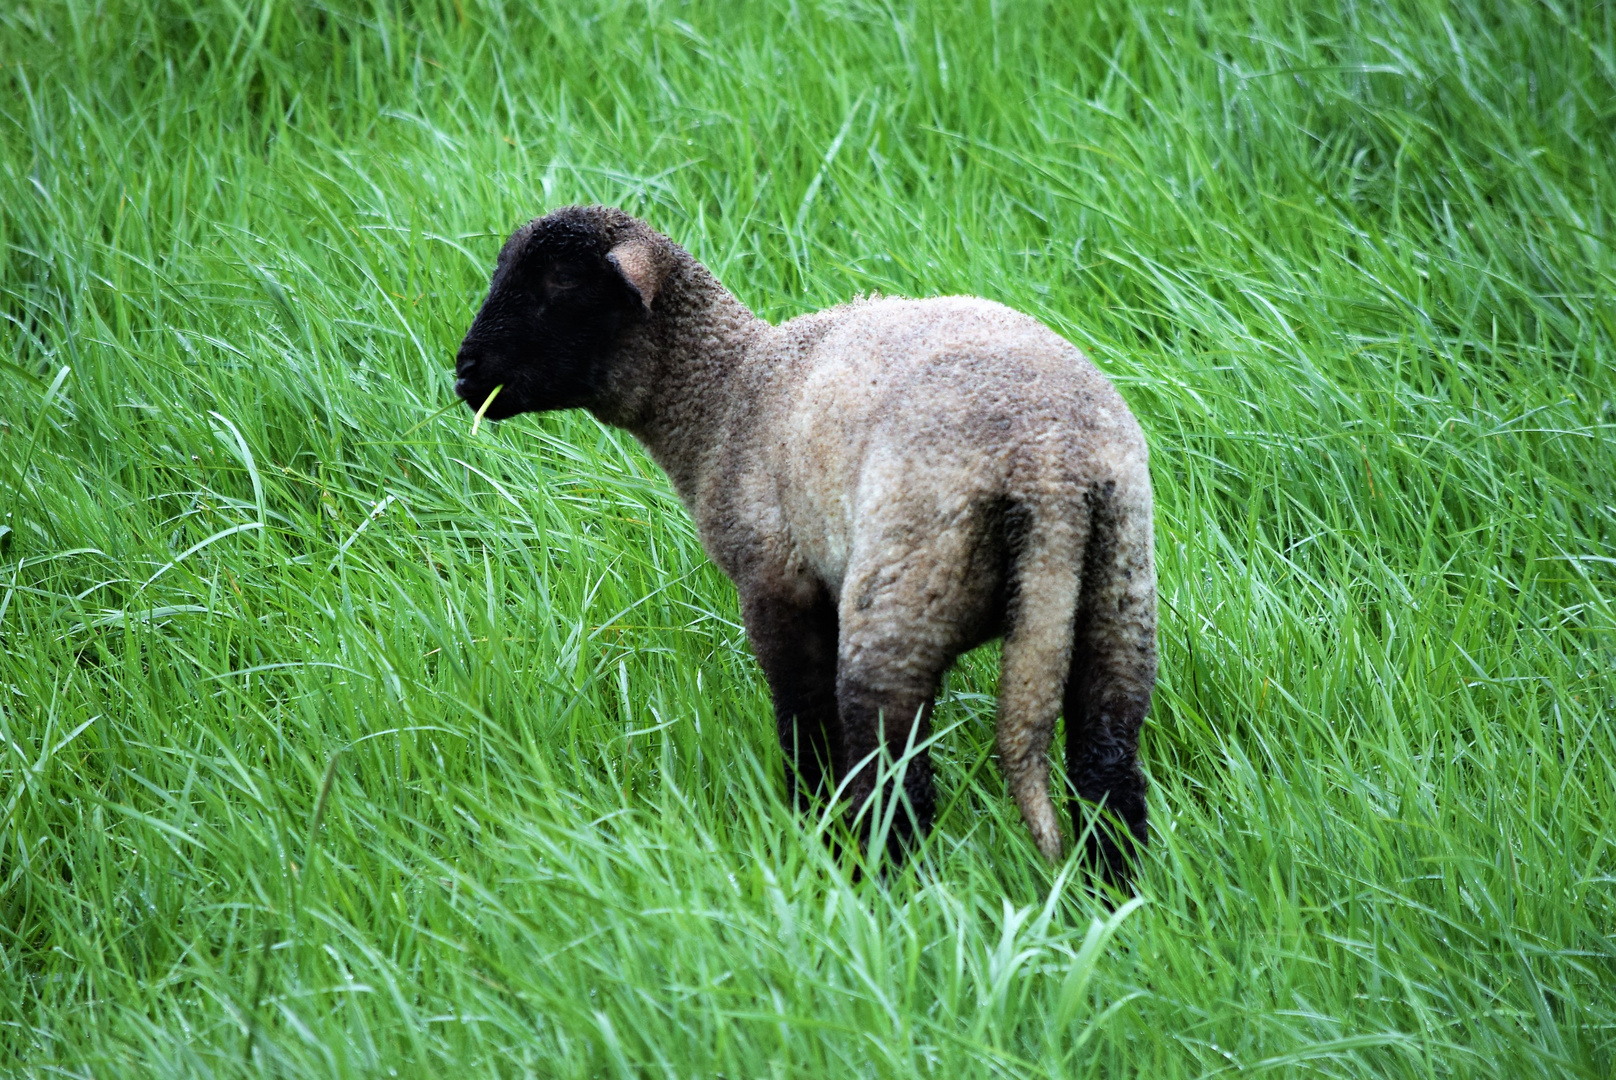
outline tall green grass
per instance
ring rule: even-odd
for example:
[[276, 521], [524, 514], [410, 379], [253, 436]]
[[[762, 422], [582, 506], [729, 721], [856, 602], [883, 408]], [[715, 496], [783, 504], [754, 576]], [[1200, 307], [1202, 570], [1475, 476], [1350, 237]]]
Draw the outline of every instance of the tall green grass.
[[[1608, 1076], [1616, 1071], [1616, 449], [1616, 10], [1603, 3], [988, 2], [522, 3], [497, 0], [27, 0], [0, 10], [0, 1072], [35, 1077], [392, 1076]], [[1035, 314], [1088, 350], [1120, 386], [1150, 435], [1157, 488], [1164, 672], [1144, 741], [1154, 825], [1134, 904], [1119, 909], [1037, 857], [990, 763], [995, 658], [974, 654], [950, 677], [935, 752], [945, 813], [910, 871], [855, 882], [784, 803], [767, 701], [726, 585], [656, 472], [628, 439], [578, 414], [531, 417], [475, 431], [449, 394], [449, 364], [505, 232], [545, 208], [588, 199], [622, 204], [682, 241], [760, 312], [779, 319], [865, 292], [984, 294]]]

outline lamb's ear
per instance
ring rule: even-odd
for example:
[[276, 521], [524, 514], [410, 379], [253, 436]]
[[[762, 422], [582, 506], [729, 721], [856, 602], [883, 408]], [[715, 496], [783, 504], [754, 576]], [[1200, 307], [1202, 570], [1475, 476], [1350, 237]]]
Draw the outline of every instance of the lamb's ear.
[[661, 251], [652, 239], [641, 237], [635, 237], [616, 244], [607, 254], [606, 259], [618, 272], [625, 282], [640, 298], [648, 314], [656, 296], [666, 276], [666, 264]]

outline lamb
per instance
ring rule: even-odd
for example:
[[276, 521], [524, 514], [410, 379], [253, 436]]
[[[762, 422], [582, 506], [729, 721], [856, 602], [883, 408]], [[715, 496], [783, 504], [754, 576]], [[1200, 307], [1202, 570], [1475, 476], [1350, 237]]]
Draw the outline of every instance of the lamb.
[[[997, 636], [1004, 638], [996, 738], [999, 766], [1041, 853], [1059, 860], [1063, 842], [1049, 790], [1048, 750], [1058, 714], [1067, 716], [1066, 769], [1080, 800], [1104, 807], [1084, 849], [1091, 866], [1119, 885], [1128, 879], [1132, 848], [1146, 843], [1145, 786], [1135, 755], [1157, 668], [1151, 488], [1143, 433], [1118, 392], [1078, 349], [1032, 318], [981, 298], [865, 299], [772, 325], [750, 311], [682, 247], [619, 209], [574, 205], [524, 224], [502, 246], [487, 297], [457, 352], [455, 392], [494, 421], [528, 411], [581, 408], [633, 434], [665, 472], [697, 524], [706, 552], [737, 586], [747, 634], [770, 687], [794, 802], [804, 809], [841, 791], [854, 815], [876, 791], [878, 752], [923, 743], [942, 674], [960, 654]], [[931, 766], [920, 753], [901, 780], [908, 810], [893, 823], [895, 854], [929, 831], [935, 811]], [[1087, 816], [1074, 800], [1073, 825], [1084, 836]]]

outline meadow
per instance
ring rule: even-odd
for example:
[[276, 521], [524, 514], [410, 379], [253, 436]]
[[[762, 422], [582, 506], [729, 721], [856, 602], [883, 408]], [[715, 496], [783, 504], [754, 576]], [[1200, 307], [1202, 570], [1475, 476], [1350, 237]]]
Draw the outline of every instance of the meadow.
[[[0, 13], [0, 1074], [23, 1077], [1610, 1077], [1616, 1058], [1616, 7], [1588, 0], [759, 1], [277, 0], [21, 0]], [[733, 597], [661, 476], [629, 438], [580, 412], [477, 425], [450, 393], [452, 357], [510, 228], [556, 205], [622, 204], [687, 246], [762, 315], [780, 319], [865, 293], [985, 295], [1036, 315], [1087, 351], [1118, 385], [1150, 436], [1158, 512], [1163, 671], [1143, 743], [1154, 829], [1131, 902], [1095, 893], [1074, 866], [1042, 864], [991, 763], [995, 651], [970, 654], [950, 676], [938, 714], [939, 821], [909, 868], [857, 877], [786, 804], [766, 689], [747, 648]]]

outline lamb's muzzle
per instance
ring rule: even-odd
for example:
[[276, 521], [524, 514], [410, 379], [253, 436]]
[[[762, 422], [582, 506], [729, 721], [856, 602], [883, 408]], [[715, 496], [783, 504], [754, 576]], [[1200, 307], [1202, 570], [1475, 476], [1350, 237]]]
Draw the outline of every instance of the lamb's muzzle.
[[[492, 420], [528, 411], [581, 407], [632, 432], [665, 471], [698, 525], [706, 551], [737, 585], [749, 638], [771, 687], [788, 776], [800, 806], [842, 790], [854, 816], [876, 791], [875, 761], [924, 740], [940, 678], [959, 654], [998, 635], [1005, 639], [996, 745], [1001, 769], [1041, 852], [1056, 860], [1063, 845], [1049, 790], [1048, 749], [1057, 718], [1063, 711], [1074, 824], [1090, 860], [1115, 881], [1127, 877], [1129, 849], [1146, 842], [1146, 807], [1136, 745], [1156, 676], [1156, 613], [1151, 492], [1144, 435], [1116, 390], [1076, 348], [1033, 319], [981, 298], [865, 299], [773, 326], [758, 319], [682, 248], [619, 209], [570, 206], [518, 228], [499, 255], [489, 293], [456, 357], [456, 393]], [[928, 831], [935, 808], [929, 762], [921, 752], [907, 766], [893, 851]]]

